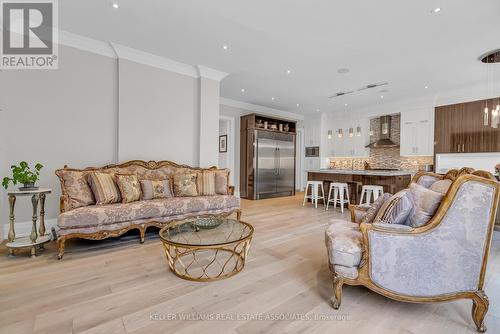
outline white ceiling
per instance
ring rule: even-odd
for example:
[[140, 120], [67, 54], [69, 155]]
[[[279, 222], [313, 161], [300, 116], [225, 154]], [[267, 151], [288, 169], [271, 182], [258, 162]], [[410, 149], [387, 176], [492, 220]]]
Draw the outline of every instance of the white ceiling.
[[[62, 0], [59, 15], [61, 29], [96, 39], [113, 42], [190, 64], [200, 64], [230, 73], [222, 82], [221, 96], [294, 112], [304, 112], [343, 110], [346, 102], [349, 108], [365, 107], [380, 101], [380, 95], [384, 95], [384, 102], [424, 96], [486, 81], [485, 67], [477, 59], [480, 54], [500, 47], [500, 0], [416, 0], [412, 1], [390, 0], [366, 1], [338, 0], [255, 0], [250, 1], [230, 0]], [[340, 91], [355, 90], [365, 84], [388, 81], [389, 86], [368, 90], [333, 100], [326, 97]], [[500, 85], [500, 63], [492, 69], [498, 73], [494, 79]], [[346, 74], [336, 73], [339, 68], [347, 68], [351, 71]], [[439, 14], [431, 14], [431, 10], [437, 7], [443, 8]], [[112, 2], [119, 3], [119, 10], [112, 7]], [[222, 45], [228, 45], [228, 50], [224, 52]], [[383, 93], [378, 92], [384, 88], [390, 91]]]

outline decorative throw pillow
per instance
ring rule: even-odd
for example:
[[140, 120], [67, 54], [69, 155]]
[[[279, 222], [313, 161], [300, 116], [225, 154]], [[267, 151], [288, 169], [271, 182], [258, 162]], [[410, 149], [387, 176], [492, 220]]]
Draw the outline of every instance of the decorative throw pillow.
[[383, 205], [391, 196], [392, 195], [388, 193], [384, 193], [381, 197], [380, 195], [377, 200], [371, 204], [369, 208], [364, 215], [361, 221], [361, 223], [372, 223], [375, 217]]
[[413, 202], [415, 206], [415, 212], [411, 215], [409, 223], [410, 227], [419, 227], [425, 225], [432, 217], [435, 213], [441, 203], [444, 196], [440, 193], [431, 190], [421, 186], [415, 183], [411, 183], [409, 189]]
[[142, 191], [142, 197], [144, 200], [148, 200], [160, 198], [164, 198], [173, 197], [170, 179], [166, 179], [162, 180], [140, 180]]
[[122, 200], [122, 203], [128, 203], [141, 200], [141, 187], [137, 175], [133, 174], [115, 174], [116, 183], [120, 191], [121, 196]]
[[96, 201], [97, 206], [98, 205], [116, 203], [120, 202], [121, 198], [120, 193], [114, 181], [113, 174], [98, 172], [91, 172], [88, 176], [88, 180]]
[[87, 181], [88, 172], [68, 170], [66, 169], [60, 169], [55, 172], [59, 178], [65, 194], [67, 195], [68, 200], [65, 204], [65, 210], [69, 210], [77, 208], [95, 204], [95, 200], [91, 189]]
[[197, 177], [197, 173], [180, 173], [178, 174], [174, 174], [173, 179], [173, 187], [175, 196], [180, 197], [187, 197], [198, 196], [197, 188], [196, 183]]
[[214, 171], [215, 175], [215, 190], [216, 194], [221, 195], [227, 195], [228, 193], [229, 179], [229, 169], [220, 169]]
[[444, 195], [446, 194], [452, 183], [453, 182], [449, 179], [445, 179], [438, 181], [431, 185], [432, 186], [428, 189], [439, 193], [440, 193]]
[[197, 190], [199, 195], [204, 196], [211, 196], [216, 195], [215, 186], [215, 177], [216, 173], [213, 171], [203, 171], [197, 174]]
[[388, 202], [390, 202], [389, 206], [385, 210], [380, 218], [380, 223], [393, 224], [408, 225], [408, 219], [414, 210], [414, 204], [411, 197], [410, 193], [408, 189], [404, 189], [394, 195]]

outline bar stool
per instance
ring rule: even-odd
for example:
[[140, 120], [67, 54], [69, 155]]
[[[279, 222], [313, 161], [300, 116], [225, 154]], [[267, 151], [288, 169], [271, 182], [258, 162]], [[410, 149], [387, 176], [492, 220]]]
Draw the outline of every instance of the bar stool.
[[[337, 202], [340, 206], [342, 214], [344, 211], [344, 204], [350, 204], [349, 193], [349, 188], [347, 183], [331, 183], [330, 186], [328, 194], [328, 199], [326, 207], [327, 211], [329, 207], [329, 203], [333, 202], [334, 206], [334, 210], [336, 208]], [[332, 194], [332, 190], [333, 192], [333, 199], [331, 198]]]
[[371, 201], [371, 195], [373, 195], [373, 200], [374, 202], [379, 198], [377, 197], [382, 196], [384, 191], [382, 186], [370, 185], [363, 185], [362, 188], [360, 199], [360, 205], [364, 204], [363, 203], [363, 198], [366, 197], [365, 200], [365, 205], [370, 205]]
[[[303, 207], [305, 204], [307, 199], [311, 199], [312, 203], [317, 209], [318, 203], [318, 199], [322, 199], [324, 206], [325, 204], [325, 197], [324, 193], [323, 182], [321, 181], [307, 181], [303, 203]], [[311, 195], [307, 195], [309, 188], [310, 186], [311, 188]], [[321, 189], [321, 197], [319, 194], [319, 189]]]

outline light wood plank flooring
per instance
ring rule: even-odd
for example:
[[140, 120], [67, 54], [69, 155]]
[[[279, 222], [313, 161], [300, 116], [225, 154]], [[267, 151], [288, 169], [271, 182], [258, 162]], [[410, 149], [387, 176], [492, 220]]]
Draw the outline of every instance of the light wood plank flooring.
[[[5, 247], [0, 245], [0, 333], [180, 333], [426, 333], [476, 333], [470, 314], [471, 301], [427, 305], [402, 303], [390, 300], [361, 287], [345, 287], [342, 307], [336, 312], [328, 304], [332, 293], [331, 280], [327, 265], [323, 233], [330, 219], [342, 217], [339, 213], [302, 206], [300, 193], [297, 197], [256, 201], [243, 201], [243, 219], [256, 227], [246, 268], [239, 274], [227, 280], [209, 283], [190, 282], [178, 278], [169, 271], [156, 230], [151, 230], [144, 245], [139, 244], [138, 232], [131, 232], [120, 238], [106, 241], [71, 241], [67, 243], [65, 259], [61, 261], [56, 260], [55, 244], [48, 245], [46, 252], [35, 259], [28, 258], [27, 253], [8, 259]], [[490, 299], [490, 308], [486, 321], [489, 333], [500, 333], [500, 233], [495, 232], [486, 281], [486, 291]], [[210, 315], [224, 317], [224, 320], [212, 321], [196, 320]], [[255, 320], [257, 313], [269, 318], [285, 316], [289, 319]], [[321, 315], [338, 315], [335, 320], [313, 320]], [[312, 319], [298, 320], [308, 315]], [[238, 315], [245, 318], [231, 320]], [[180, 316], [191, 317], [181, 321]], [[349, 219], [347, 211], [343, 218]]]

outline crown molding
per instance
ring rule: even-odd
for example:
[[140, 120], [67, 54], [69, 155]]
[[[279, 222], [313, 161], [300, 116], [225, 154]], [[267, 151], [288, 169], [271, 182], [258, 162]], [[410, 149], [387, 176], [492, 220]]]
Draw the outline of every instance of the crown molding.
[[221, 80], [228, 75], [228, 73], [220, 71], [201, 65], [197, 65], [197, 68], [199, 77], [211, 79], [216, 81], [220, 81]]
[[59, 44], [115, 59], [124, 59], [188, 76], [196, 78], [201, 77], [219, 81], [229, 74], [201, 65], [194, 66], [132, 48], [112, 42], [107, 42], [87, 37], [62, 30], [59, 30]]
[[220, 100], [220, 104], [228, 106], [261, 113], [265, 115], [279, 117], [296, 121], [304, 121], [304, 115], [294, 113], [286, 111], [258, 105], [221, 97]]
[[116, 59], [117, 57], [113, 49], [109, 43], [102, 41], [71, 33], [63, 30], [58, 30], [59, 38], [59, 44], [90, 52], [96, 54]]
[[158, 68], [181, 74], [192, 77], [198, 78], [199, 76], [196, 67], [191, 65], [179, 62], [166, 58], [142, 51], [111, 42], [110, 43], [115, 50], [119, 59], [124, 59]]

